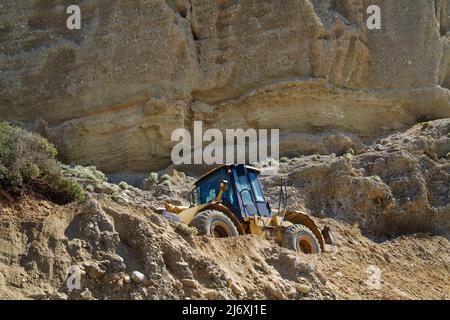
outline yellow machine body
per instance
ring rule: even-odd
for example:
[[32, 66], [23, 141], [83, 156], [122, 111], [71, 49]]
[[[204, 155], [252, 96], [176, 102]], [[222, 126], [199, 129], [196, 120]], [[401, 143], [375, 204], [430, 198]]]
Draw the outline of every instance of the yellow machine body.
[[322, 252], [325, 252], [325, 241], [320, 229], [311, 217], [307, 214], [300, 211], [286, 211], [284, 218], [274, 211], [274, 215], [271, 217], [262, 217], [244, 218], [244, 222], [240, 222], [228, 208], [218, 201], [214, 201], [214, 202], [191, 207], [179, 207], [166, 204], [166, 209], [167, 211], [178, 215], [182, 223], [189, 225], [194, 218], [200, 213], [207, 210], [216, 210], [224, 213], [235, 225], [240, 235], [251, 234], [267, 239], [273, 239], [281, 243], [281, 230], [294, 224], [300, 224], [305, 226], [313, 232], [319, 242]]

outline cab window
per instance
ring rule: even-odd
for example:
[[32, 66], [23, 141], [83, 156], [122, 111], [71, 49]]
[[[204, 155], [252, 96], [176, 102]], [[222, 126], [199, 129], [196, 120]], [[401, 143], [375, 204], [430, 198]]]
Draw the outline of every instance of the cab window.
[[206, 203], [210, 202], [216, 198], [220, 191], [220, 180], [226, 180], [226, 174], [223, 170], [219, 170], [210, 176], [204, 179], [198, 186], [196, 190], [197, 199], [200, 204]]
[[249, 172], [248, 174], [251, 186], [253, 190], [255, 196], [256, 202], [265, 202], [265, 200], [263, 192], [256, 173], [254, 172]]
[[242, 176], [237, 176], [236, 181], [236, 186], [237, 190], [241, 197], [245, 205], [246, 204], [252, 204], [253, 200], [251, 194], [251, 188], [249, 180], [247, 176], [245, 175], [240, 175]]

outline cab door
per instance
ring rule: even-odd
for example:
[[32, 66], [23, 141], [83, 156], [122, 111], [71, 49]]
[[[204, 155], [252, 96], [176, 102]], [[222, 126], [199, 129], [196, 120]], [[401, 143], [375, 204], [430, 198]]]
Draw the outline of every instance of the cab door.
[[244, 165], [236, 165], [232, 171], [234, 183], [239, 203], [242, 216], [250, 218], [256, 215], [259, 215], [258, 210], [255, 204], [255, 200], [253, 192], [247, 175], [247, 171]]
[[258, 173], [254, 171], [250, 170], [247, 170], [249, 174], [247, 174], [254, 197], [255, 201], [256, 208], [258, 212], [259, 215], [263, 217], [270, 217], [272, 216], [272, 212], [270, 207], [269, 204], [265, 198], [264, 193], [262, 189], [262, 187], [258, 178]]

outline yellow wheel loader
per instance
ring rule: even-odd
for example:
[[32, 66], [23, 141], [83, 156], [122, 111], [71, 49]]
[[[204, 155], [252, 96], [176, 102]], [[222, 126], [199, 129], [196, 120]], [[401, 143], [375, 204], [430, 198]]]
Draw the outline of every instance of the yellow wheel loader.
[[325, 243], [332, 244], [332, 237], [327, 226], [321, 231], [313, 220], [305, 213], [298, 211], [288, 211], [287, 206], [286, 182], [282, 179], [277, 210], [273, 210], [267, 202], [258, 177], [260, 171], [256, 168], [242, 164], [236, 165], [221, 165], [204, 175], [195, 183], [195, 187], [190, 196], [191, 207], [178, 207], [167, 203], [163, 216], [170, 220], [183, 223], [197, 228], [199, 234], [215, 237], [232, 237], [247, 234], [251, 234], [270, 239], [274, 239], [284, 247], [309, 254], [319, 253], [325, 251]]

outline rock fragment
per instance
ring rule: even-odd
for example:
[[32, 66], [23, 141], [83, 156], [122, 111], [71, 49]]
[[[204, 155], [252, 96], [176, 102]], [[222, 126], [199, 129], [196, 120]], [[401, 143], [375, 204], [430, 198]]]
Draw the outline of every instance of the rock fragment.
[[147, 280], [146, 276], [142, 273], [138, 271], [133, 271], [131, 275], [131, 278], [133, 282], [137, 284], [142, 283]]
[[85, 300], [92, 300], [93, 298], [91, 291], [87, 288], [82, 292], [81, 291], [80, 297]]
[[232, 282], [230, 286], [230, 288], [235, 295], [239, 296], [245, 293], [244, 289], [243, 289], [238, 285], [236, 283]]
[[196, 280], [192, 279], [185, 279], [181, 280], [181, 281], [184, 287], [193, 288], [197, 288], [199, 284], [198, 283]]
[[304, 295], [307, 294], [311, 291], [311, 287], [308, 285], [302, 284], [298, 284], [296, 287], [296, 288], [299, 293]]
[[94, 263], [90, 263], [85, 265], [85, 269], [88, 276], [93, 279], [98, 279], [104, 276], [106, 272], [104, 269], [103, 269], [98, 265]]

